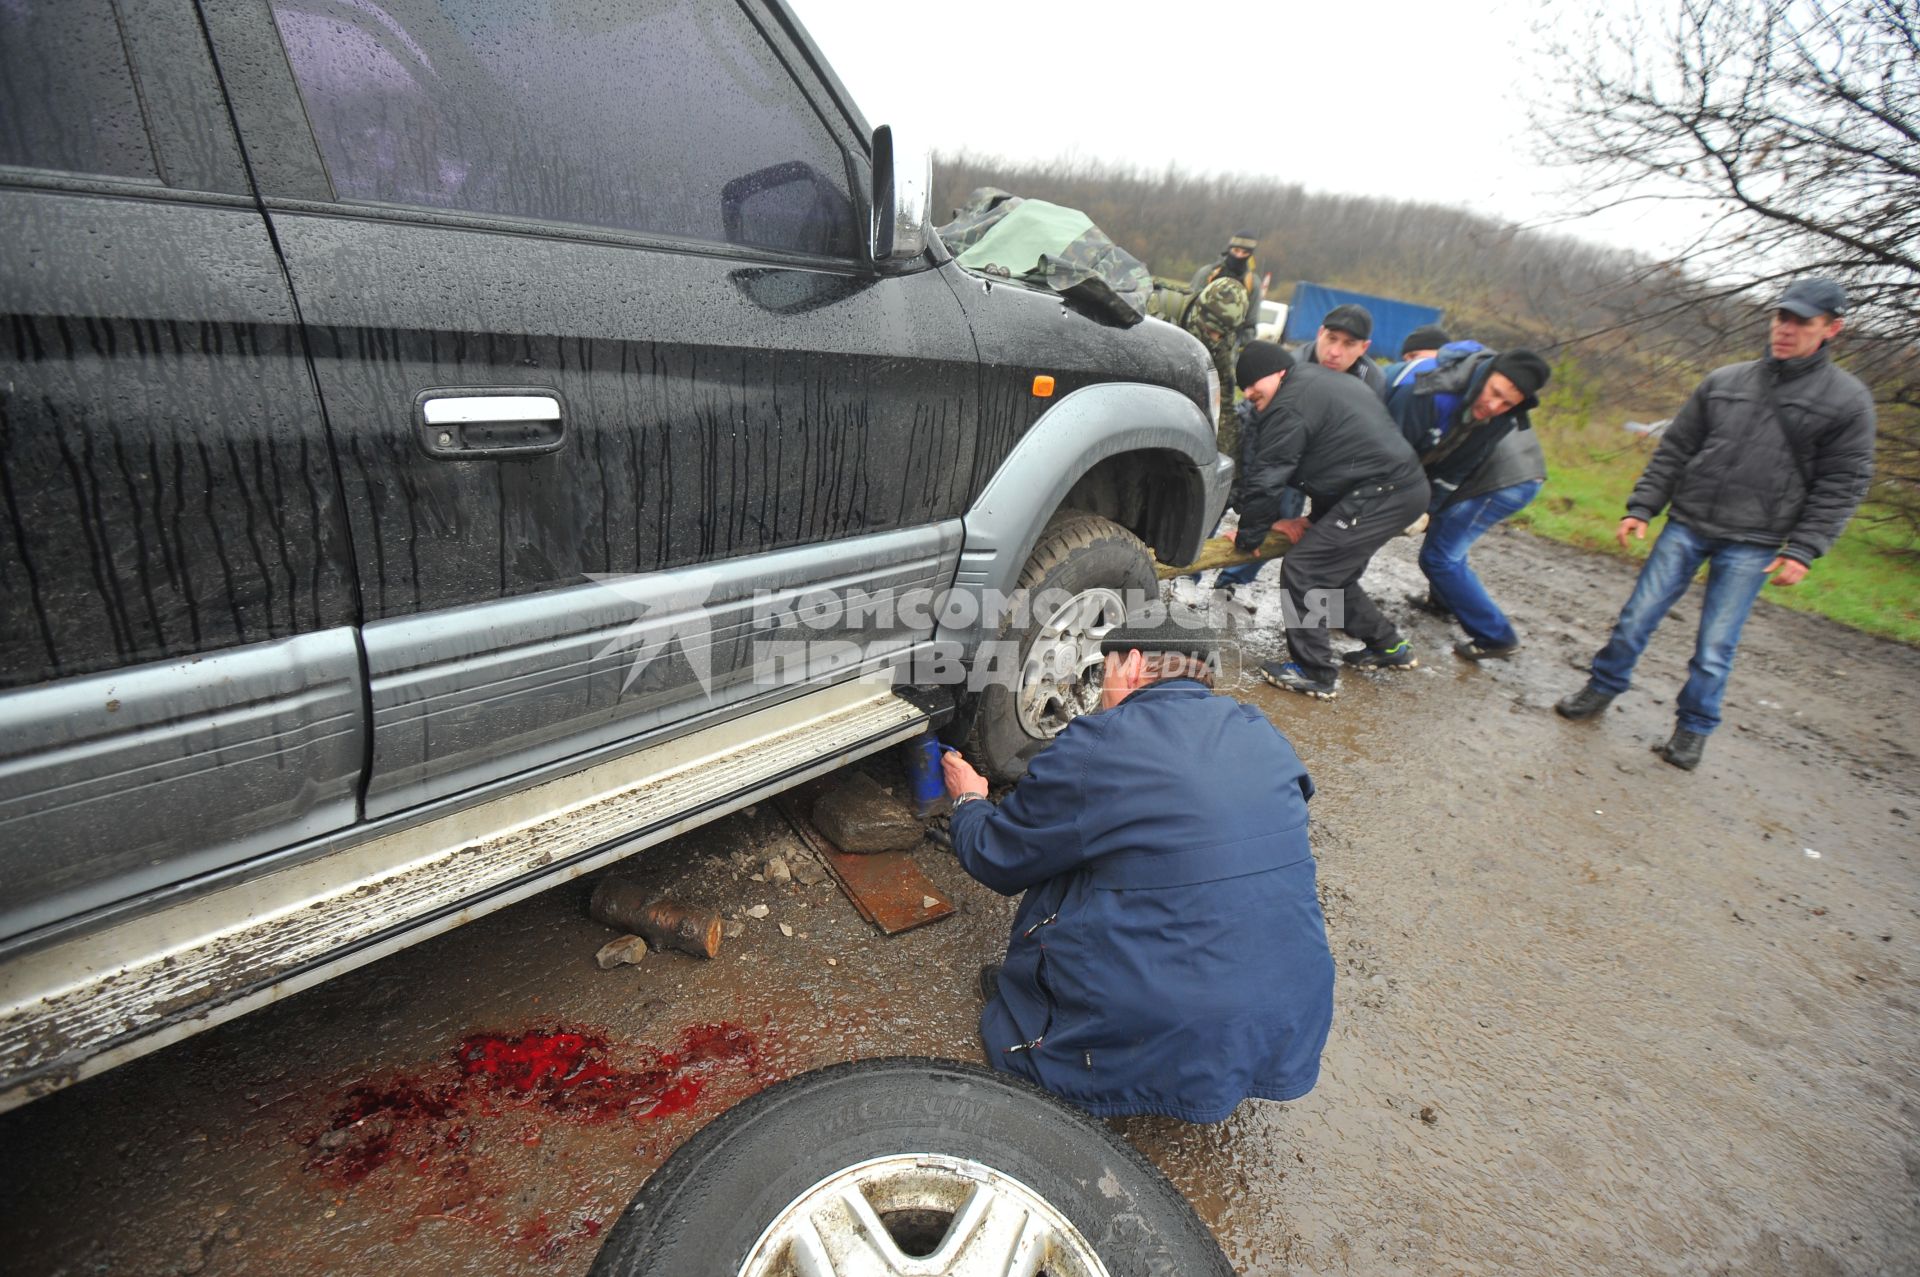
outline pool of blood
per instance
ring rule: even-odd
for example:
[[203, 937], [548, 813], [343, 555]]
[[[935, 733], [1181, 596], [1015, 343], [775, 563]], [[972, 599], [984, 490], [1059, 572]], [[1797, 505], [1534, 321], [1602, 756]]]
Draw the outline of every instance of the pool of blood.
[[450, 1065], [430, 1077], [402, 1076], [349, 1089], [327, 1122], [302, 1134], [307, 1170], [341, 1186], [353, 1185], [390, 1163], [410, 1163], [417, 1172], [461, 1180], [469, 1173], [467, 1155], [478, 1124], [508, 1113], [521, 1119], [508, 1135], [521, 1144], [539, 1143], [539, 1128], [524, 1119], [543, 1115], [574, 1124], [599, 1124], [623, 1118], [636, 1123], [691, 1111], [712, 1078], [724, 1068], [756, 1076], [761, 1061], [753, 1035], [738, 1025], [719, 1023], [688, 1026], [671, 1052], [643, 1044], [613, 1045], [602, 1032], [558, 1025], [517, 1034], [477, 1033], [463, 1038], [450, 1053]]

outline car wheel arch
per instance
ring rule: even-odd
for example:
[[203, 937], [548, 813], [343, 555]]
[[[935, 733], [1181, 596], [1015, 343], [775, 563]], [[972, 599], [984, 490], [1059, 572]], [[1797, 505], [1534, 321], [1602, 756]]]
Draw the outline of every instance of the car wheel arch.
[[[1137, 383], [1104, 383], [1079, 389], [1046, 411], [1023, 435], [964, 516], [965, 536], [953, 592], [973, 594], [978, 605], [1010, 590], [1050, 521], [1068, 508], [1103, 515], [1133, 532], [1165, 559], [1182, 562], [1196, 554], [1224, 498], [1213, 424], [1189, 397], [1168, 388]], [[969, 650], [992, 629], [982, 606], [956, 609], [969, 623], [942, 626], [936, 638]]]

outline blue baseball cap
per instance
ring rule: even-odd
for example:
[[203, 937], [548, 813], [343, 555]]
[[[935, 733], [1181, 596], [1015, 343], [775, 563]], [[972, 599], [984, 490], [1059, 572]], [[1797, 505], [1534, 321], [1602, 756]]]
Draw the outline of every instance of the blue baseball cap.
[[1791, 283], [1771, 309], [1788, 311], [1803, 318], [1811, 318], [1824, 314], [1842, 316], [1849, 305], [1845, 289], [1836, 281], [1822, 277], [1804, 277]]

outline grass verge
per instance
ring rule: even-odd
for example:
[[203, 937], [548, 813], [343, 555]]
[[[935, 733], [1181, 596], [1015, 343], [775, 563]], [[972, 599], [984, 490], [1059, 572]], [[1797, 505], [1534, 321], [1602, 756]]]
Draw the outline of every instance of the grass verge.
[[[1550, 539], [1626, 557], [1613, 539], [1627, 496], [1653, 450], [1652, 443], [1625, 430], [1618, 419], [1602, 423], [1587, 411], [1557, 412], [1549, 406], [1534, 417], [1549, 464], [1549, 481], [1533, 504], [1513, 517], [1512, 522]], [[1815, 563], [1805, 580], [1790, 589], [1768, 585], [1761, 596], [1788, 608], [1821, 615], [1870, 634], [1920, 646], [1920, 560], [1911, 556], [1911, 545], [1892, 525], [1874, 521], [1884, 511], [1869, 503], [1859, 512], [1830, 552]], [[1658, 525], [1644, 544], [1634, 543], [1630, 557], [1643, 560]]]

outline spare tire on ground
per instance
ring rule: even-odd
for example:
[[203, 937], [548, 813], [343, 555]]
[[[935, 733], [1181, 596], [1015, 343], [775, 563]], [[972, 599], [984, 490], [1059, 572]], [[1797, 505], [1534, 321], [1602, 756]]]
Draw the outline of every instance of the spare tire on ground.
[[1202, 1277], [1233, 1272], [1208, 1230], [1173, 1186], [1126, 1141], [1103, 1124], [1032, 1086], [974, 1065], [927, 1059], [886, 1059], [837, 1065], [781, 1082], [721, 1115], [676, 1151], [645, 1185], [609, 1233], [592, 1269], [593, 1277], [778, 1277], [806, 1273], [849, 1277], [888, 1274], [1044, 1273], [1051, 1277]]

